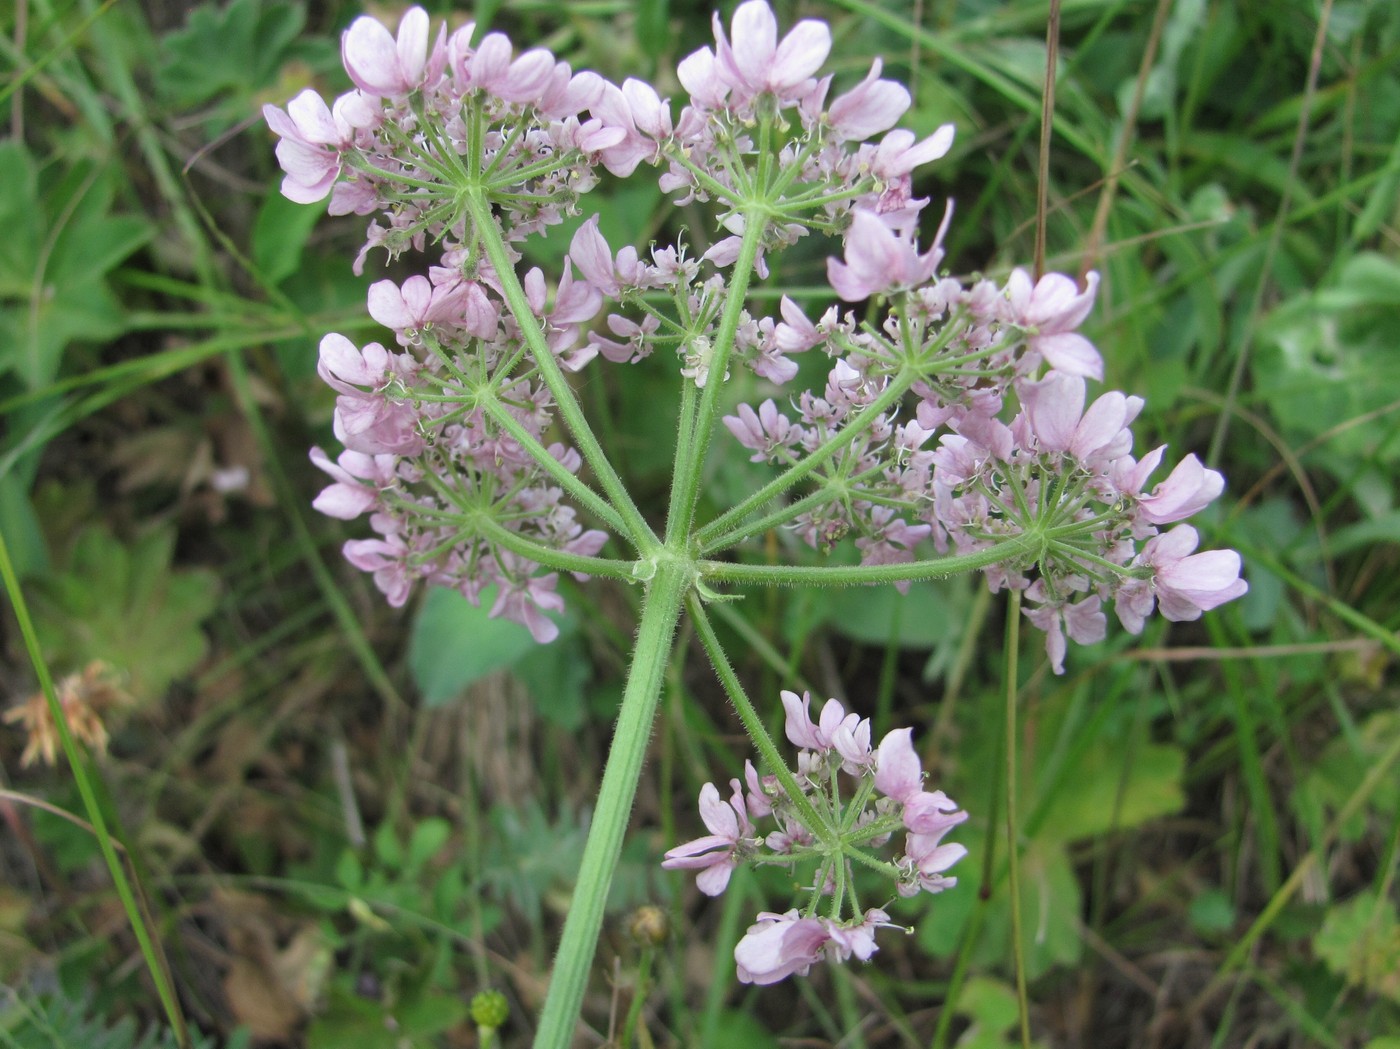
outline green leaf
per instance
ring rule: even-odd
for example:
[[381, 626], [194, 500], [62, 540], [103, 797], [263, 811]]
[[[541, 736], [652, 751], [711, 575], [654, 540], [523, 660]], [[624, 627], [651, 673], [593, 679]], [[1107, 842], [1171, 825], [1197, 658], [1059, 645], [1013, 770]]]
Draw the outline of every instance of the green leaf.
[[1131, 751], [1104, 743], [1087, 751], [1075, 766], [1073, 788], [1058, 791], [1040, 823], [1039, 836], [1067, 842], [1140, 825], [1152, 819], [1180, 811], [1185, 801], [1181, 786], [1185, 755], [1175, 746], [1140, 743]]
[[180, 570], [173, 567], [174, 530], [163, 529], [125, 545], [99, 524], [84, 527], [54, 573], [37, 583], [33, 599], [35, 621], [46, 652], [60, 673], [75, 671], [98, 659], [126, 673], [127, 689], [138, 702], [159, 700], [174, 680], [192, 671], [204, 657], [208, 643], [200, 625], [217, 606], [219, 589], [215, 574], [202, 570]]
[[[969, 1018], [970, 1024], [955, 1044], [956, 1049], [1014, 1049], [1021, 1043], [1011, 1037], [1011, 1032], [1018, 1024], [1020, 1012], [1016, 993], [1013, 988], [997, 980], [982, 976], [972, 976], [965, 983], [957, 1001], [956, 1013]], [[1043, 1043], [1033, 1042], [1036, 1047]]]
[[738, 1009], [721, 1009], [709, 1026], [710, 1037], [708, 1044], [717, 1047], [743, 1046], [747, 1049], [779, 1049], [780, 1044], [776, 1036], [751, 1012]]
[[314, 225], [325, 213], [325, 204], [305, 205], [293, 203], [278, 193], [268, 193], [258, 213], [251, 236], [251, 253], [253, 262], [267, 281], [275, 285], [296, 272], [300, 267], [306, 242]]
[[586, 649], [577, 636], [565, 635], [546, 645], [532, 647], [527, 654], [512, 664], [512, 672], [530, 691], [535, 711], [545, 720], [566, 731], [576, 731], [585, 722], [588, 711], [585, 687], [591, 675], [591, 667]]
[[451, 835], [451, 826], [446, 819], [431, 817], [421, 821], [414, 828], [409, 841], [405, 866], [408, 871], [413, 872], [418, 870], [444, 847]]
[[215, 99], [223, 100], [225, 108], [248, 112], [252, 93], [272, 83], [305, 23], [305, 6], [298, 4], [266, 3], [261, 0], [233, 0], [221, 8], [206, 3], [191, 11], [184, 27], [166, 35], [162, 41], [165, 60], [157, 71], [156, 84], [161, 94], [180, 107], [193, 107]]
[[404, 853], [391, 822], [386, 821], [378, 826], [374, 832], [372, 842], [375, 855], [379, 862], [388, 868], [396, 870], [403, 866], [404, 858]]
[[[1056, 965], [1073, 965], [1083, 952], [1078, 916], [1081, 912], [1081, 893], [1067, 849], [1055, 841], [1039, 838], [1029, 843], [1021, 854], [1020, 873], [1023, 949], [1028, 977], [1034, 979]], [[975, 964], [984, 968], [1002, 965], [1011, 955], [1012, 918], [1007, 873], [1001, 862], [991, 899], [980, 905], [976, 889], [982, 862], [984, 836], [964, 823], [956, 840], [970, 850], [951, 872], [959, 878], [958, 886], [932, 897], [921, 898], [928, 910], [915, 928], [920, 947], [937, 956], [949, 957], [957, 948], [976, 907], [986, 908], [973, 957]]]
[[1351, 984], [1400, 1003], [1400, 921], [1394, 901], [1365, 890], [1346, 903], [1330, 907], [1322, 927], [1313, 939], [1313, 949], [1331, 970]]
[[832, 629], [852, 639], [866, 644], [883, 645], [892, 642], [903, 647], [928, 650], [950, 640], [956, 642], [962, 635], [972, 594], [966, 578], [915, 583], [905, 595], [892, 586], [821, 590], [812, 595], [825, 623]]
[[410, 671], [425, 703], [430, 707], [441, 706], [458, 697], [466, 687], [495, 671], [509, 666], [537, 644], [526, 627], [503, 619], [489, 617], [488, 610], [494, 602], [494, 587], [482, 591], [480, 606], [474, 606], [457, 592], [435, 587], [429, 590], [413, 623], [409, 644], [408, 660]]

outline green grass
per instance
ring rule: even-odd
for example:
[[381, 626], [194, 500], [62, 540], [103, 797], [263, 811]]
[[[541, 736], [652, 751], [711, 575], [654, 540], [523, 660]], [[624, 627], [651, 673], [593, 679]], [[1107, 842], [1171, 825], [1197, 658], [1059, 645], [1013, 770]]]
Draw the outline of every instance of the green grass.
[[[92, 790], [68, 766], [20, 768], [23, 733], [0, 725], [0, 983], [0, 1046], [127, 1044], [176, 1013], [221, 1045], [240, 1028], [310, 1046], [394, 1044], [364, 1033], [394, 1024], [411, 1046], [471, 1045], [470, 997], [493, 986], [511, 1001], [503, 1044], [525, 1044], [532, 1032], [617, 707], [636, 615], [632, 590], [598, 581], [574, 588], [560, 657], [522, 659], [428, 704], [411, 647], [422, 613], [391, 611], [337, 550], [354, 532], [309, 511], [321, 481], [304, 457], [310, 444], [330, 446], [331, 397], [313, 374], [323, 331], [365, 332], [364, 287], [349, 271], [363, 220], [315, 222], [285, 203], [259, 107], [305, 87], [343, 88], [334, 41], [358, 7], [243, 1], [217, 8], [18, 0], [0, 16], [0, 378], [0, 532], [35, 620], [34, 647], [23, 644], [12, 595], [4, 618], [5, 683], [14, 703], [100, 659], [140, 687], [108, 717], [110, 748], [86, 763]], [[1048, 265], [1071, 274], [1097, 267], [1105, 283], [1087, 330], [1105, 356], [1108, 386], [1145, 396], [1138, 443], [1207, 456], [1229, 479], [1225, 499], [1199, 526], [1205, 545], [1240, 548], [1252, 593], [1200, 621], [1072, 651], [1066, 677], [1049, 676], [1037, 641], [1023, 638], [1017, 761], [1021, 915], [1032, 1037], [1041, 1045], [1381, 1046], [1400, 1021], [1395, 905], [1400, 754], [1394, 662], [1400, 653], [1400, 367], [1400, 13], [1391, 2], [1173, 3], [1119, 0], [1065, 2], [1051, 152], [1043, 176], [1038, 152], [1046, 3], [778, 3], [781, 22], [816, 13], [833, 21], [838, 77], [853, 81], [876, 53], [916, 91], [909, 128], [959, 124], [953, 153], [918, 176], [922, 195], [956, 198], [949, 266], [998, 274], [1033, 257], [1037, 192], [1046, 189]], [[694, 834], [693, 799], [704, 780], [739, 774], [745, 735], [692, 636], [671, 668], [583, 1019], [602, 1037], [629, 1026], [636, 1045], [1017, 1045], [1003, 806], [1002, 601], [956, 583], [917, 585], [911, 599], [792, 590], [715, 607], [711, 622], [771, 731], [781, 723], [777, 689], [806, 686], [916, 730], [934, 780], [973, 813], [957, 891], [893, 911], [915, 934], [885, 943], [875, 962], [760, 991], [733, 983], [731, 950], [752, 913], [784, 897], [783, 875], [761, 870], [712, 902], [657, 866], [661, 851]], [[708, 40], [708, 7], [653, 3], [489, 5], [493, 24], [613, 78], [651, 76], [675, 99], [674, 61]], [[593, 425], [660, 519], [674, 425], [674, 380], [659, 357], [636, 369], [590, 367], [580, 378]], [[608, 237], [643, 241], [685, 223], [639, 181], [598, 191]], [[819, 295], [827, 246], [806, 243], [781, 261], [780, 278]], [[707, 478], [706, 508], [731, 506], [762, 479], [738, 463]], [[630, 912], [661, 906], [672, 932], [653, 958], [626, 933]], [[134, 858], [148, 913], [125, 886], [120, 847]], [[567, 239], [530, 249], [557, 261]]]

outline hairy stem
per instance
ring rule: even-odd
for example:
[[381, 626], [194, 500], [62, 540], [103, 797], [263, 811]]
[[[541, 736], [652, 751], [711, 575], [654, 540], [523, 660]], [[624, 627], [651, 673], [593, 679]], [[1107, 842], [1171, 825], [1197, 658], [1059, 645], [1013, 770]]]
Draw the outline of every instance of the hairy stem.
[[692, 583], [693, 567], [682, 559], [662, 559], [644, 597], [634, 653], [598, 798], [535, 1040], [534, 1049], [569, 1049], [592, 967], [610, 885], [619, 858], [649, 739], [683, 598]]
[[581, 454], [594, 473], [608, 498], [627, 527], [628, 537], [640, 552], [648, 552], [658, 547], [659, 543], [593, 433], [578, 401], [545, 339], [538, 320], [533, 313], [485, 194], [470, 188], [463, 196], [477, 236], [495, 271], [502, 291], [544, 381], [554, 398], [560, 413]]

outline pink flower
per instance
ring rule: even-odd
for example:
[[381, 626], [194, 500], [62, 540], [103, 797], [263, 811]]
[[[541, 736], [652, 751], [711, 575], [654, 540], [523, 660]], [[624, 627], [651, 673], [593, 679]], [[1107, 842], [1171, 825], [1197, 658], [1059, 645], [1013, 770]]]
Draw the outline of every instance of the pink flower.
[[757, 413], [747, 404], [739, 404], [737, 416], [724, 416], [722, 422], [743, 446], [755, 452], [749, 461], [760, 462], [770, 460], [781, 461], [801, 437], [802, 431], [778, 410], [773, 400], [769, 398], [761, 404]]
[[368, 310], [371, 316], [381, 324], [397, 332], [415, 331], [434, 323], [469, 321], [472, 333], [483, 337], [496, 334], [496, 311], [477, 284], [458, 280], [448, 284], [434, 285], [423, 275], [412, 275], [400, 287], [390, 280], [383, 280], [371, 285], [368, 295]]
[[344, 556], [354, 567], [373, 574], [375, 585], [385, 596], [391, 607], [401, 607], [407, 602], [413, 577], [408, 564], [409, 550], [400, 536], [393, 534], [380, 539], [349, 540], [343, 546]]
[[1133, 579], [1123, 585], [1115, 596], [1115, 608], [1126, 629], [1135, 634], [1141, 632], [1146, 615], [1151, 613], [1154, 598], [1159, 604], [1163, 616], [1172, 621], [1194, 621], [1202, 613], [1243, 595], [1248, 589], [1247, 583], [1239, 577], [1241, 565], [1240, 555], [1231, 549], [1193, 553], [1199, 541], [1198, 531], [1188, 525], [1181, 525], [1149, 540], [1133, 565], [1153, 568], [1152, 580]]
[[921, 791], [923, 775], [920, 760], [912, 745], [912, 728], [895, 729], [886, 734], [879, 745], [874, 783], [879, 791], [896, 801], [904, 803]]
[[1061, 274], [1045, 274], [1033, 287], [1028, 273], [1018, 268], [1011, 274], [1006, 287], [1010, 318], [1016, 325], [1033, 330], [1028, 342], [1029, 348], [1038, 352], [1052, 368], [1074, 375], [1102, 379], [1102, 359], [1091, 343], [1075, 331], [1091, 310], [1099, 281], [1098, 274], [1092, 271], [1088, 276], [1085, 290], [1080, 292], [1072, 279]]
[[613, 256], [610, 247], [599, 229], [599, 215], [594, 215], [584, 222], [575, 233], [570, 243], [569, 256], [586, 282], [594, 287], [604, 296], [615, 298], [621, 293], [621, 286], [616, 273]]
[[[701, 48], [688, 56], [680, 62], [677, 68], [678, 79], [689, 94], [692, 104], [713, 110], [722, 108], [731, 88], [720, 75], [715, 54], [708, 48]], [[722, 38], [723, 32], [716, 13], [715, 18], [717, 36]]]
[[955, 134], [955, 127], [952, 123], [942, 125], [931, 135], [916, 143], [914, 133], [904, 129], [891, 130], [881, 141], [875, 152], [871, 165], [872, 173], [885, 180], [898, 179], [908, 175], [916, 168], [946, 155], [952, 145]]
[[845, 262], [828, 258], [828, 281], [841, 298], [855, 303], [876, 294], [914, 287], [927, 281], [934, 275], [944, 256], [941, 243], [950, 215], [946, 214], [932, 247], [922, 255], [918, 253], [917, 246], [899, 235], [874, 214], [865, 210], [855, 210], [845, 242]]
[[[778, 43], [777, 38], [777, 22], [772, 10], [764, 0], [748, 0], [736, 9], [731, 23], [732, 46], [719, 48], [718, 55], [723, 74], [732, 87], [742, 88], [749, 97], [763, 91], [770, 92], [785, 101], [819, 69], [828, 56], [831, 46], [830, 28], [822, 21], [802, 20]], [[723, 33], [716, 20], [717, 42], [723, 42]]]
[[336, 482], [323, 490], [312, 503], [313, 507], [325, 515], [344, 520], [351, 520], [372, 508], [379, 502], [379, 488], [393, 484], [396, 459], [393, 455], [368, 455], [348, 449], [342, 452], [336, 463], [332, 463], [321, 448], [313, 447], [310, 453], [311, 460], [319, 468], [331, 476]]
[[1045, 603], [1038, 606], [1027, 605], [1023, 610], [1028, 619], [1046, 634], [1046, 648], [1055, 674], [1063, 674], [1067, 645], [1066, 636], [1080, 644], [1093, 644], [1103, 640], [1106, 635], [1107, 620], [1101, 609], [1101, 600], [1097, 594], [1091, 594], [1074, 602], [1052, 596], [1045, 587], [1043, 580], [1037, 580], [1024, 592], [1028, 601]]
[[1165, 524], [1180, 521], [1197, 513], [1220, 495], [1224, 487], [1224, 477], [1216, 471], [1205, 468], [1194, 454], [1189, 454], [1173, 470], [1171, 474], [1148, 495], [1138, 500], [1142, 518], [1154, 524]]
[[1141, 398], [1128, 397], [1117, 391], [1105, 392], [1084, 412], [1085, 384], [1081, 377], [1058, 371], [1052, 371], [1039, 382], [1021, 384], [1020, 395], [1030, 425], [1043, 451], [1068, 452], [1081, 463], [1092, 468], [1105, 468], [1130, 450], [1133, 438], [1127, 427], [1144, 406]]
[[706, 783], [700, 791], [699, 804], [702, 819], [711, 834], [680, 845], [668, 851], [662, 863], [664, 869], [699, 869], [696, 881], [697, 888], [706, 895], [715, 896], [722, 894], [739, 860], [739, 855], [744, 839], [753, 837], [755, 832], [747, 813], [742, 789], [738, 781], [732, 783], [734, 794], [726, 806], [713, 783]]
[[826, 947], [826, 954], [834, 961], [843, 962], [853, 955], [863, 962], [868, 961], [878, 949], [875, 940], [875, 929], [894, 926], [885, 910], [872, 908], [867, 910], [861, 920], [848, 923], [839, 923], [828, 920], [824, 921], [830, 939]]
[[786, 713], [785, 732], [791, 742], [802, 749], [817, 752], [823, 752], [833, 749], [836, 733], [844, 727], [854, 734], [861, 720], [855, 713], [847, 715], [842, 704], [835, 699], [828, 699], [823, 707], [817, 725], [811, 722], [809, 712], [811, 697], [806, 692], [800, 697], [789, 691], [783, 691], [780, 695]]
[[931, 893], [939, 893], [957, 885], [957, 878], [945, 876], [944, 872], [967, 855], [967, 849], [958, 843], [941, 844], [941, 839], [948, 828], [944, 828], [931, 834], [909, 833], [906, 841], [905, 862], [912, 867], [912, 880], [908, 885], [900, 884], [900, 895], [913, 895], [920, 890]]
[[968, 814], [962, 810], [941, 790], [931, 792], [919, 790], [904, 799], [902, 818], [906, 829], [917, 834], [942, 836], [950, 829], [967, 820]]
[[269, 126], [281, 139], [276, 148], [276, 154], [285, 176], [281, 189], [284, 196], [296, 203], [307, 204], [323, 200], [336, 183], [342, 169], [341, 150], [348, 145], [352, 132], [344, 115], [342, 102], [338, 99], [334, 110], [327, 107], [325, 102], [314, 90], [307, 88], [289, 102], [285, 113], [272, 105], [263, 106], [263, 115]]
[[906, 88], [896, 82], [879, 79], [883, 63], [877, 57], [865, 79], [849, 91], [836, 98], [829, 107], [828, 116], [832, 127], [847, 140], [860, 141], [892, 128], [911, 104], [911, 98]]
[[546, 611], [563, 612], [566, 604], [556, 591], [558, 575], [552, 572], [541, 576], [533, 575], [539, 566], [509, 551], [497, 550], [493, 555], [501, 568], [501, 577], [495, 601], [488, 615], [517, 623], [527, 628], [536, 642], [543, 644], [553, 641], [559, 634], [559, 626], [544, 614]]
[[734, 955], [739, 982], [766, 985], [776, 983], [794, 974], [806, 974], [814, 963], [820, 959], [823, 948], [831, 937], [826, 924], [820, 919], [799, 917], [796, 908], [782, 914], [763, 912], [735, 947]]
[[397, 39], [390, 35], [388, 29], [372, 17], [362, 16], [356, 19], [342, 36], [342, 58], [346, 70], [357, 87], [371, 95], [386, 97], [403, 97], [421, 85], [428, 62], [429, 17], [422, 8], [413, 7], [406, 12], [400, 22]]

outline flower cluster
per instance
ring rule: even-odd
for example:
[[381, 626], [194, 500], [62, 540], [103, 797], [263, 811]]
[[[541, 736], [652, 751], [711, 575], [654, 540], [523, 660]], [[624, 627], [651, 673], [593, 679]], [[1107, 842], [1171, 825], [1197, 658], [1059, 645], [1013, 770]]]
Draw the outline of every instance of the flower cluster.
[[[852, 955], [866, 961], [875, 951], [875, 929], [894, 925], [882, 908], [861, 909], [856, 897], [852, 856], [891, 879], [899, 896], [941, 892], [957, 883], [945, 872], [967, 853], [965, 847], [941, 840], [968, 817], [941, 791], [924, 790], [922, 765], [912, 746], [912, 728], [893, 729], [872, 747], [870, 721], [848, 712], [838, 700], [828, 699], [813, 723], [809, 695], [782, 692], [787, 739], [799, 748], [796, 768], [762, 776], [747, 762], [744, 780], [732, 779], [727, 803], [713, 784], [705, 784], [699, 795], [700, 815], [710, 834], [667, 851], [662, 867], [697, 871], [697, 888], [711, 897], [722, 893], [740, 863], [794, 865], [806, 861], [816, 863], [810, 898], [803, 912], [763, 913], [735, 949], [740, 980], [764, 985], [808, 970], [821, 957], [843, 962]], [[904, 834], [902, 851], [889, 863], [863, 850], [886, 845], [895, 833]], [[754, 821], [770, 819], [777, 828], [762, 835]]]
[[[392, 256], [437, 245], [440, 263], [401, 283], [380, 280], [368, 291], [369, 314], [395, 334], [396, 349], [374, 342], [358, 348], [341, 334], [322, 339], [318, 373], [337, 395], [333, 430], [346, 449], [334, 462], [318, 447], [311, 459], [334, 480], [314, 503], [324, 514], [348, 520], [365, 515], [377, 537], [347, 542], [346, 558], [373, 577], [392, 605], [402, 605], [416, 579], [454, 588], [475, 603], [494, 586], [492, 613], [524, 624], [540, 642], [558, 634], [545, 612], [562, 609], [556, 578], [528, 556], [533, 546], [591, 557], [607, 536], [580, 523], [558, 480], [581, 466], [578, 452], [546, 437], [553, 423], [553, 397], [528, 366], [521, 319], [508, 309], [503, 279], [485, 255], [477, 222], [462, 206], [462, 187], [474, 187], [503, 236], [517, 240], [560, 220], [597, 178], [595, 169], [623, 132], [587, 110], [605, 111], [604, 96], [617, 90], [593, 73], [576, 73], [541, 49], [513, 57], [509, 40], [495, 32], [472, 46], [473, 24], [431, 39], [427, 13], [415, 7], [404, 15], [396, 36], [372, 17], [357, 18], [343, 36], [342, 59], [355, 88], [329, 105], [312, 90], [303, 91], [284, 110], [265, 106], [265, 117], [278, 136], [284, 195], [303, 204], [331, 196], [331, 213], [378, 214], [354, 268], [360, 272], [372, 247], [383, 247]], [[521, 288], [534, 326], [561, 368], [577, 371], [596, 351], [578, 348], [581, 331], [603, 305], [600, 292], [575, 277], [567, 259], [553, 289], [538, 268], [526, 273]]]
[[[866, 565], [914, 561], [916, 544], [927, 539], [939, 553], [975, 554], [1019, 536], [1027, 541], [1024, 555], [1002, 559], [983, 569], [992, 587], [1024, 590], [1029, 620], [1046, 633], [1047, 650], [1056, 673], [1063, 672], [1067, 638], [1092, 644], [1106, 635], [1105, 603], [1111, 601], [1123, 626], [1137, 634], [1156, 606], [1170, 620], [1188, 620], [1246, 592], [1236, 552], [1194, 553], [1198, 534], [1188, 526], [1159, 531], [1200, 511], [1223, 492], [1223, 478], [1189, 454], [1156, 487], [1148, 487], [1166, 448], [1134, 458], [1131, 424], [1144, 402], [1117, 392], [1105, 393], [1086, 408], [1086, 379], [1102, 377], [1101, 355], [1076, 329], [1093, 306], [1097, 275], [1081, 291], [1068, 276], [1048, 274], [1035, 283], [1019, 268], [1001, 287], [983, 279], [970, 285], [938, 273], [942, 230], [929, 251], [859, 211], [844, 242], [844, 258], [829, 261], [830, 283], [841, 297], [889, 296], [890, 306], [880, 327], [831, 311], [815, 326], [788, 302], [774, 339], [822, 347], [834, 360], [823, 394], [799, 393], [792, 419], [771, 399], [725, 418], [724, 423], [754, 459], [792, 468], [810, 459], [810, 493], [794, 505], [791, 526], [808, 545], [824, 549], [851, 533]], [[904, 391], [916, 399], [912, 419], [898, 421]]]
[[[605, 120], [631, 124], [625, 142], [601, 154], [611, 170], [630, 171], [643, 161], [667, 168], [659, 183], [683, 205], [694, 200], [713, 202], [722, 236], [697, 258], [688, 260], [682, 247], [655, 248], [647, 262], [629, 245], [614, 255], [594, 223], [585, 225], [570, 250], [584, 280], [627, 309], [608, 315], [609, 335], [590, 335], [590, 349], [613, 361], [637, 362], [664, 344], [674, 348], [682, 360], [682, 374], [703, 387], [718, 336], [728, 344], [724, 351], [768, 380], [781, 383], [794, 377], [798, 368], [789, 356], [813, 347], [818, 339], [743, 311], [730, 330], [716, 336], [722, 308], [734, 287], [722, 271], [701, 278], [701, 261], [726, 271], [741, 257], [746, 234], [754, 231], [751, 264], [759, 276], [767, 276], [766, 255], [791, 245], [812, 230], [831, 233], [869, 221], [887, 230], [911, 231], [926, 201], [912, 197], [912, 171], [946, 153], [954, 140], [952, 124], [921, 140], [905, 129], [891, 130], [911, 105], [904, 86], [881, 78], [878, 59], [862, 82], [828, 102], [831, 76], [816, 76], [831, 50], [831, 32], [824, 22], [803, 20], [779, 41], [775, 17], [764, 0], [749, 0], [737, 7], [727, 36], [718, 15], [714, 16], [715, 47], [698, 50], [679, 63], [678, 76], [691, 98], [673, 123], [668, 102], [645, 83], [630, 78], [601, 107]], [[665, 313], [655, 304], [657, 291], [669, 292], [675, 308]], [[785, 302], [784, 316], [797, 308]]]
[[[312, 505], [330, 516], [348, 520], [366, 515], [378, 538], [347, 541], [345, 553], [351, 563], [372, 575], [392, 605], [403, 605], [416, 579], [455, 589], [476, 603], [485, 587], [497, 587], [492, 613], [524, 624], [539, 642], [553, 640], [558, 628], [543, 612], [562, 610], [555, 573], [540, 574], [538, 564], [502, 545], [501, 531], [555, 549], [583, 555], [595, 555], [607, 540], [604, 532], [584, 528], [538, 461], [539, 448], [571, 474], [580, 468], [579, 454], [559, 443], [543, 445], [551, 419], [549, 392], [537, 383], [510, 374], [521, 342], [516, 325], [480, 284], [464, 281], [436, 286], [418, 275], [399, 286], [386, 279], [371, 286], [368, 306], [373, 317], [395, 332], [399, 353], [373, 342], [359, 349], [338, 333], [321, 340], [319, 374], [338, 393], [333, 428], [346, 449], [334, 463], [317, 447], [311, 459], [334, 479]], [[565, 284], [555, 293], [553, 310], [548, 312], [542, 274], [535, 269], [525, 283], [548, 328], [572, 342], [571, 329], [591, 307]]]
[[626, 129], [608, 121], [605, 100], [619, 91], [593, 72], [576, 72], [541, 48], [514, 57], [509, 39], [493, 32], [473, 46], [474, 22], [448, 34], [444, 25], [432, 41], [427, 12], [415, 6], [403, 16], [396, 36], [368, 15], [355, 20], [342, 38], [342, 59], [355, 88], [328, 104], [313, 90], [306, 89], [282, 109], [264, 107], [267, 123], [281, 138], [276, 153], [285, 172], [283, 195], [303, 204], [331, 197], [331, 214], [382, 215], [387, 225], [375, 221], [356, 267], [358, 273], [370, 248], [382, 245], [393, 257], [410, 245], [421, 250], [427, 240], [445, 242], [444, 264], [452, 268], [471, 253], [473, 231], [461, 212], [456, 191], [472, 180], [486, 188], [509, 238], [517, 240], [558, 222], [597, 181], [596, 169], [625, 136]]

